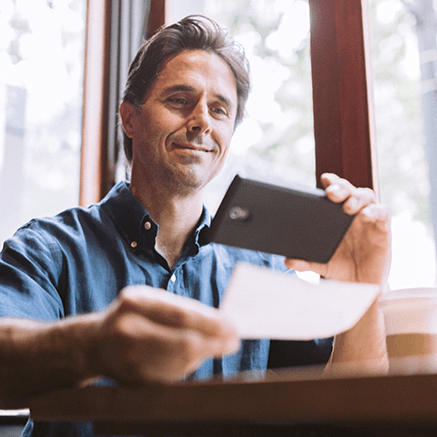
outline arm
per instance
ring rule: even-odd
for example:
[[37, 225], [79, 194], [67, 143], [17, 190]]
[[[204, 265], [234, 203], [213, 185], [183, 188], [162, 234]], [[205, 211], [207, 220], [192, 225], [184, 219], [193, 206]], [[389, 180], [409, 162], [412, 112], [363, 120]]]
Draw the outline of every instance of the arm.
[[57, 322], [36, 322], [22, 319], [6, 318], [0, 319], [0, 408], [23, 408], [32, 394], [57, 388], [75, 386], [93, 377], [105, 376], [127, 383], [146, 381], [170, 382], [181, 378], [193, 371], [207, 358], [233, 352], [239, 347], [239, 342], [232, 330], [219, 319], [211, 308], [204, 312], [158, 300], [151, 295], [127, 291], [121, 293], [120, 298], [103, 312], [67, 318]]
[[385, 330], [383, 316], [376, 301], [369, 309], [360, 321], [351, 329], [335, 337], [333, 350], [325, 371], [362, 371], [372, 373], [385, 373], [388, 369], [389, 365], [387, 353]]
[[[351, 226], [330, 261], [326, 264], [311, 263], [300, 260], [286, 259], [286, 266], [298, 270], [312, 270], [329, 279], [354, 282], [360, 282], [380, 284], [382, 289], [386, 284], [390, 259], [390, 245], [391, 241], [389, 215], [387, 208], [377, 204], [374, 191], [364, 188], [356, 188], [347, 181], [332, 174], [324, 174], [321, 179], [327, 196], [331, 201], [339, 203], [344, 202], [343, 209], [347, 214], [356, 214]], [[337, 336], [334, 341], [334, 347], [328, 367], [342, 363], [356, 363], [358, 368], [366, 368], [373, 371], [385, 371], [388, 367], [388, 361], [386, 348], [384, 319], [376, 301], [358, 324], [350, 330]]]

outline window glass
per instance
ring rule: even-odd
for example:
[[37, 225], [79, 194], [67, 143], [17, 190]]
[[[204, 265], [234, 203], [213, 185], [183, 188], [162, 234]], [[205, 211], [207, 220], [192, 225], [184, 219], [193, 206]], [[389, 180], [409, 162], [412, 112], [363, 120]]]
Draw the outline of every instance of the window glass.
[[[390, 277], [391, 288], [401, 288], [425, 286], [435, 286], [435, 248], [433, 228], [430, 216], [430, 183], [426, 150], [426, 140], [424, 120], [425, 113], [434, 110], [427, 105], [422, 106], [422, 96], [420, 62], [416, 19], [425, 19], [427, 14], [432, 17], [432, 2], [428, 0], [416, 0], [414, 9], [420, 16], [415, 16], [407, 3], [401, 0], [371, 0], [369, 9], [370, 19], [371, 52], [379, 174], [380, 189], [382, 202], [389, 206], [392, 216], [393, 246], [393, 259]], [[434, 27], [431, 37], [435, 45], [436, 35]], [[437, 53], [434, 49], [434, 61]]]
[[1, 242], [11, 235], [17, 227], [33, 217], [51, 215], [78, 203], [84, 54], [86, 0], [2, 0], [0, 4], [0, 238]]

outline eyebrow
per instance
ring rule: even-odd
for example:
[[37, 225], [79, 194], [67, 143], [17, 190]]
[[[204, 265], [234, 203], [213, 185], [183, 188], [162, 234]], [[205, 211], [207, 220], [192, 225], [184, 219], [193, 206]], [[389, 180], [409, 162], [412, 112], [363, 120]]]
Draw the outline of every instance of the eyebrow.
[[[195, 88], [191, 86], [187, 85], [179, 84], [180, 85], [176, 85], [166, 88], [162, 94], [164, 98], [165, 97], [172, 94], [176, 92], [195, 92]], [[231, 101], [231, 100], [224, 96], [220, 94], [215, 94], [214, 97], [215, 97], [230, 108], [234, 107]]]

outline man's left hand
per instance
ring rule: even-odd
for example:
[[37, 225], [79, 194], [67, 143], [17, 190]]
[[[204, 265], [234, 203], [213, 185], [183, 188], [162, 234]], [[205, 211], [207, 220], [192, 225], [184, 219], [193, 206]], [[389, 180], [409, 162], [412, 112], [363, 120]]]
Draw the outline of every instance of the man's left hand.
[[388, 208], [377, 203], [375, 194], [370, 188], [356, 188], [348, 181], [330, 173], [326, 173], [321, 176], [321, 182], [329, 199], [336, 203], [343, 203], [343, 209], [346, 213], [355, 216], [351, 225], [333, 256], [327, 264], [323, 264], [294, 259], [286, 258], [285, 263], [288, 268], [300, 271], [310, 270], [320, 274], [324, 278], [344, 281], [374, 283], [382, 283], [387, 279], [391, 254], [390, 250], [391, 244], [390, 219]]

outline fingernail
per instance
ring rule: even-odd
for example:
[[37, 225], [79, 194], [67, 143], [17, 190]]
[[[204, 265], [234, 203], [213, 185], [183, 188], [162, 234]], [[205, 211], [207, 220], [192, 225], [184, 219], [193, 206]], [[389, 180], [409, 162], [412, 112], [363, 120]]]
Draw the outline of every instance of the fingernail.
[[341, 186], [338, 184], [331, 184], [333, 185], [329, 185], [327, 188], [330, 192], [337, 191], [341, 189]]

